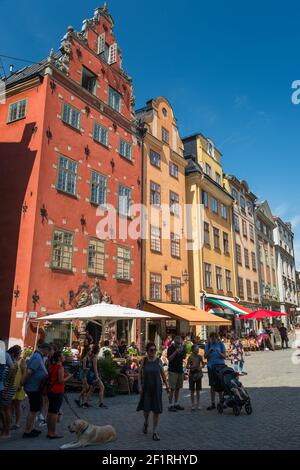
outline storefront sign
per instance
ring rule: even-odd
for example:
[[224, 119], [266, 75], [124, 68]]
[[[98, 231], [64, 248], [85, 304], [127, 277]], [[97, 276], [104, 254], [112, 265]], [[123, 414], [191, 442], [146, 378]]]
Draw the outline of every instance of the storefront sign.
[[38, 313], [36, 312], [29, 312], [29, 319], [34, 319], [38, 317]]
[[20, 319], [23, 318], [24, 318], [24, 312], [16, 312], [16, 318]]

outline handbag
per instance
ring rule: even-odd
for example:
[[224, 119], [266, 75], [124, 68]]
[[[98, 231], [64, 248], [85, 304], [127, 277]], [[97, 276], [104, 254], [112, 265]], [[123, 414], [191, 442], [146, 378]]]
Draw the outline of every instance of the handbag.
[[202, 369], [201, 371], [197, 371], [193, 373], [192, 374], [192, 379], [195, 383], [196, 382], [202, 379], [203, 375]]

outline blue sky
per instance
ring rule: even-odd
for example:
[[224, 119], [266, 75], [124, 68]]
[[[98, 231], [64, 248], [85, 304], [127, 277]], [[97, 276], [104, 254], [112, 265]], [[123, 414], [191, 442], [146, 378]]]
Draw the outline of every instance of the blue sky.
[[[300, 268], [300, 183], [299, 179], [300, 165], [299, 159], [300, 151], [299, 131], [300, 119], [300, 107], [291, 103], [291, 83], [300, 78], [299, 46], [300, 42], [300, 4], [295, 0], [281, 2], [254, 0], [243, 1], [237, 0], [191, 0], [187, 1], [177, 0], [111, 0], [107, 3], [115, 21], [115, 32], [122, 51], [124, 68], [134, 79], [136, 101], [137, 107], [143, 106], [146, 100], [159, 95], [165, 95], [173, 105], [182, 137], [199, 131], [212, 138], [223, 154], [223, 166], [225, 171], [247, 180], [253, 192], [263, 199], [268, 199], [274, 214], [294, 223], [295, 233], [295, 247]], [[36, 61], [46, 56], [51, 47], [58, 48], [61, 38], [70, 24], [79, 29], [84, 18], [92, 17], [98, 0], [49, 0], [29, 2], [0, 0], [0, 53]], [[9, 60], [2, 60], [7, 70], [11, 61], [16, 67], [25, 65]]]

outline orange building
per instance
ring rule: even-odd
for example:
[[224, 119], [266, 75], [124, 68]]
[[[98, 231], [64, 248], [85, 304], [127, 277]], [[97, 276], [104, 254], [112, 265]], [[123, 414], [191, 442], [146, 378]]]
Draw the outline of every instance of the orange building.
[[[103, 300], [134, 308], [140, 301], [140, 242], [119, 235], [119, 222], [131, 220], [130, 206], [141, 201], [141, 149], [134, 125], [132, 82], [123, 69], [121, 53], [113, 32], [113, 20], [106, 7], [96, 9], [93, 18], [84, 21], [82, 32], [77, 32], [70, 26], [57, 53], [51, 52], [46, 60], [11, 74], [6, 80], [6, 103], [0, 106], [0, 180], [1, 220], [5, 227], [0, 236], [0, 274], [1, 278], [0, 307], [0, 335], [12, 343], [32, 343], [35, 329], [29, 320], [37, 316], [55, 313], [71, 307], [78, 307]], [[101, 206], [104, 216], [109, 203], [116, 209], [116, 226], [110, 224], [105, 237], [96, 229], [101, 218], [96, 211]], [[135, 338], [134, 325], [121, 322], [111, 326], [112, 336]], [[66, 325], [59, 330], [47, 332], [49, 338], [64, 342], [66, 338]], [[97, 340], [100, 333], [91, 323], [89, 327]]]
[[[172, 316], [172, 320], [160, 323], [160, 331], [155, 323], [150, 323], [147, 329], [147, 339], [155, 340], [156, 334], [163, 338], [169, 333], [187, 333], [189, 329], [189, 322], [184, 319], [184, 305], [189, 304], [188, 264], [185, 233], [185, 174], [186, 162], [183, 156], [183, 145], [178, 130], [173, 110], [169, 102], [162, 96], [147, 102], [145, 107], [137, 111], [137, 116], [145, 125], [147, 131], [144, 142], [144, 154], [143, 158], [144, 166], [144, 204], [147, 208], [146, 229], [146, 238], [143, 249], [143, 300], [152, 311]], [[180, 308], [173, 307], [180, 304]]]

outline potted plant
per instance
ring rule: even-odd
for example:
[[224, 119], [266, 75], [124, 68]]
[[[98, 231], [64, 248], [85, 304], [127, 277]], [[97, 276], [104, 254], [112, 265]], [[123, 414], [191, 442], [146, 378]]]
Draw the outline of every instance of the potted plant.
[[119, 373], [119, 369], [113, 360], [110, 354], [99, 360], [99, 366], [101, 374], [101, 378], [103, 382], [105, 389], [105, 397], [113, 397], [115, 394], [115, 381]]
[[62, 351], [63, 355], [64, 355], [66, 360], [68, 361], [72, 360], [72, 351], [70, 347], [64, 347]]

